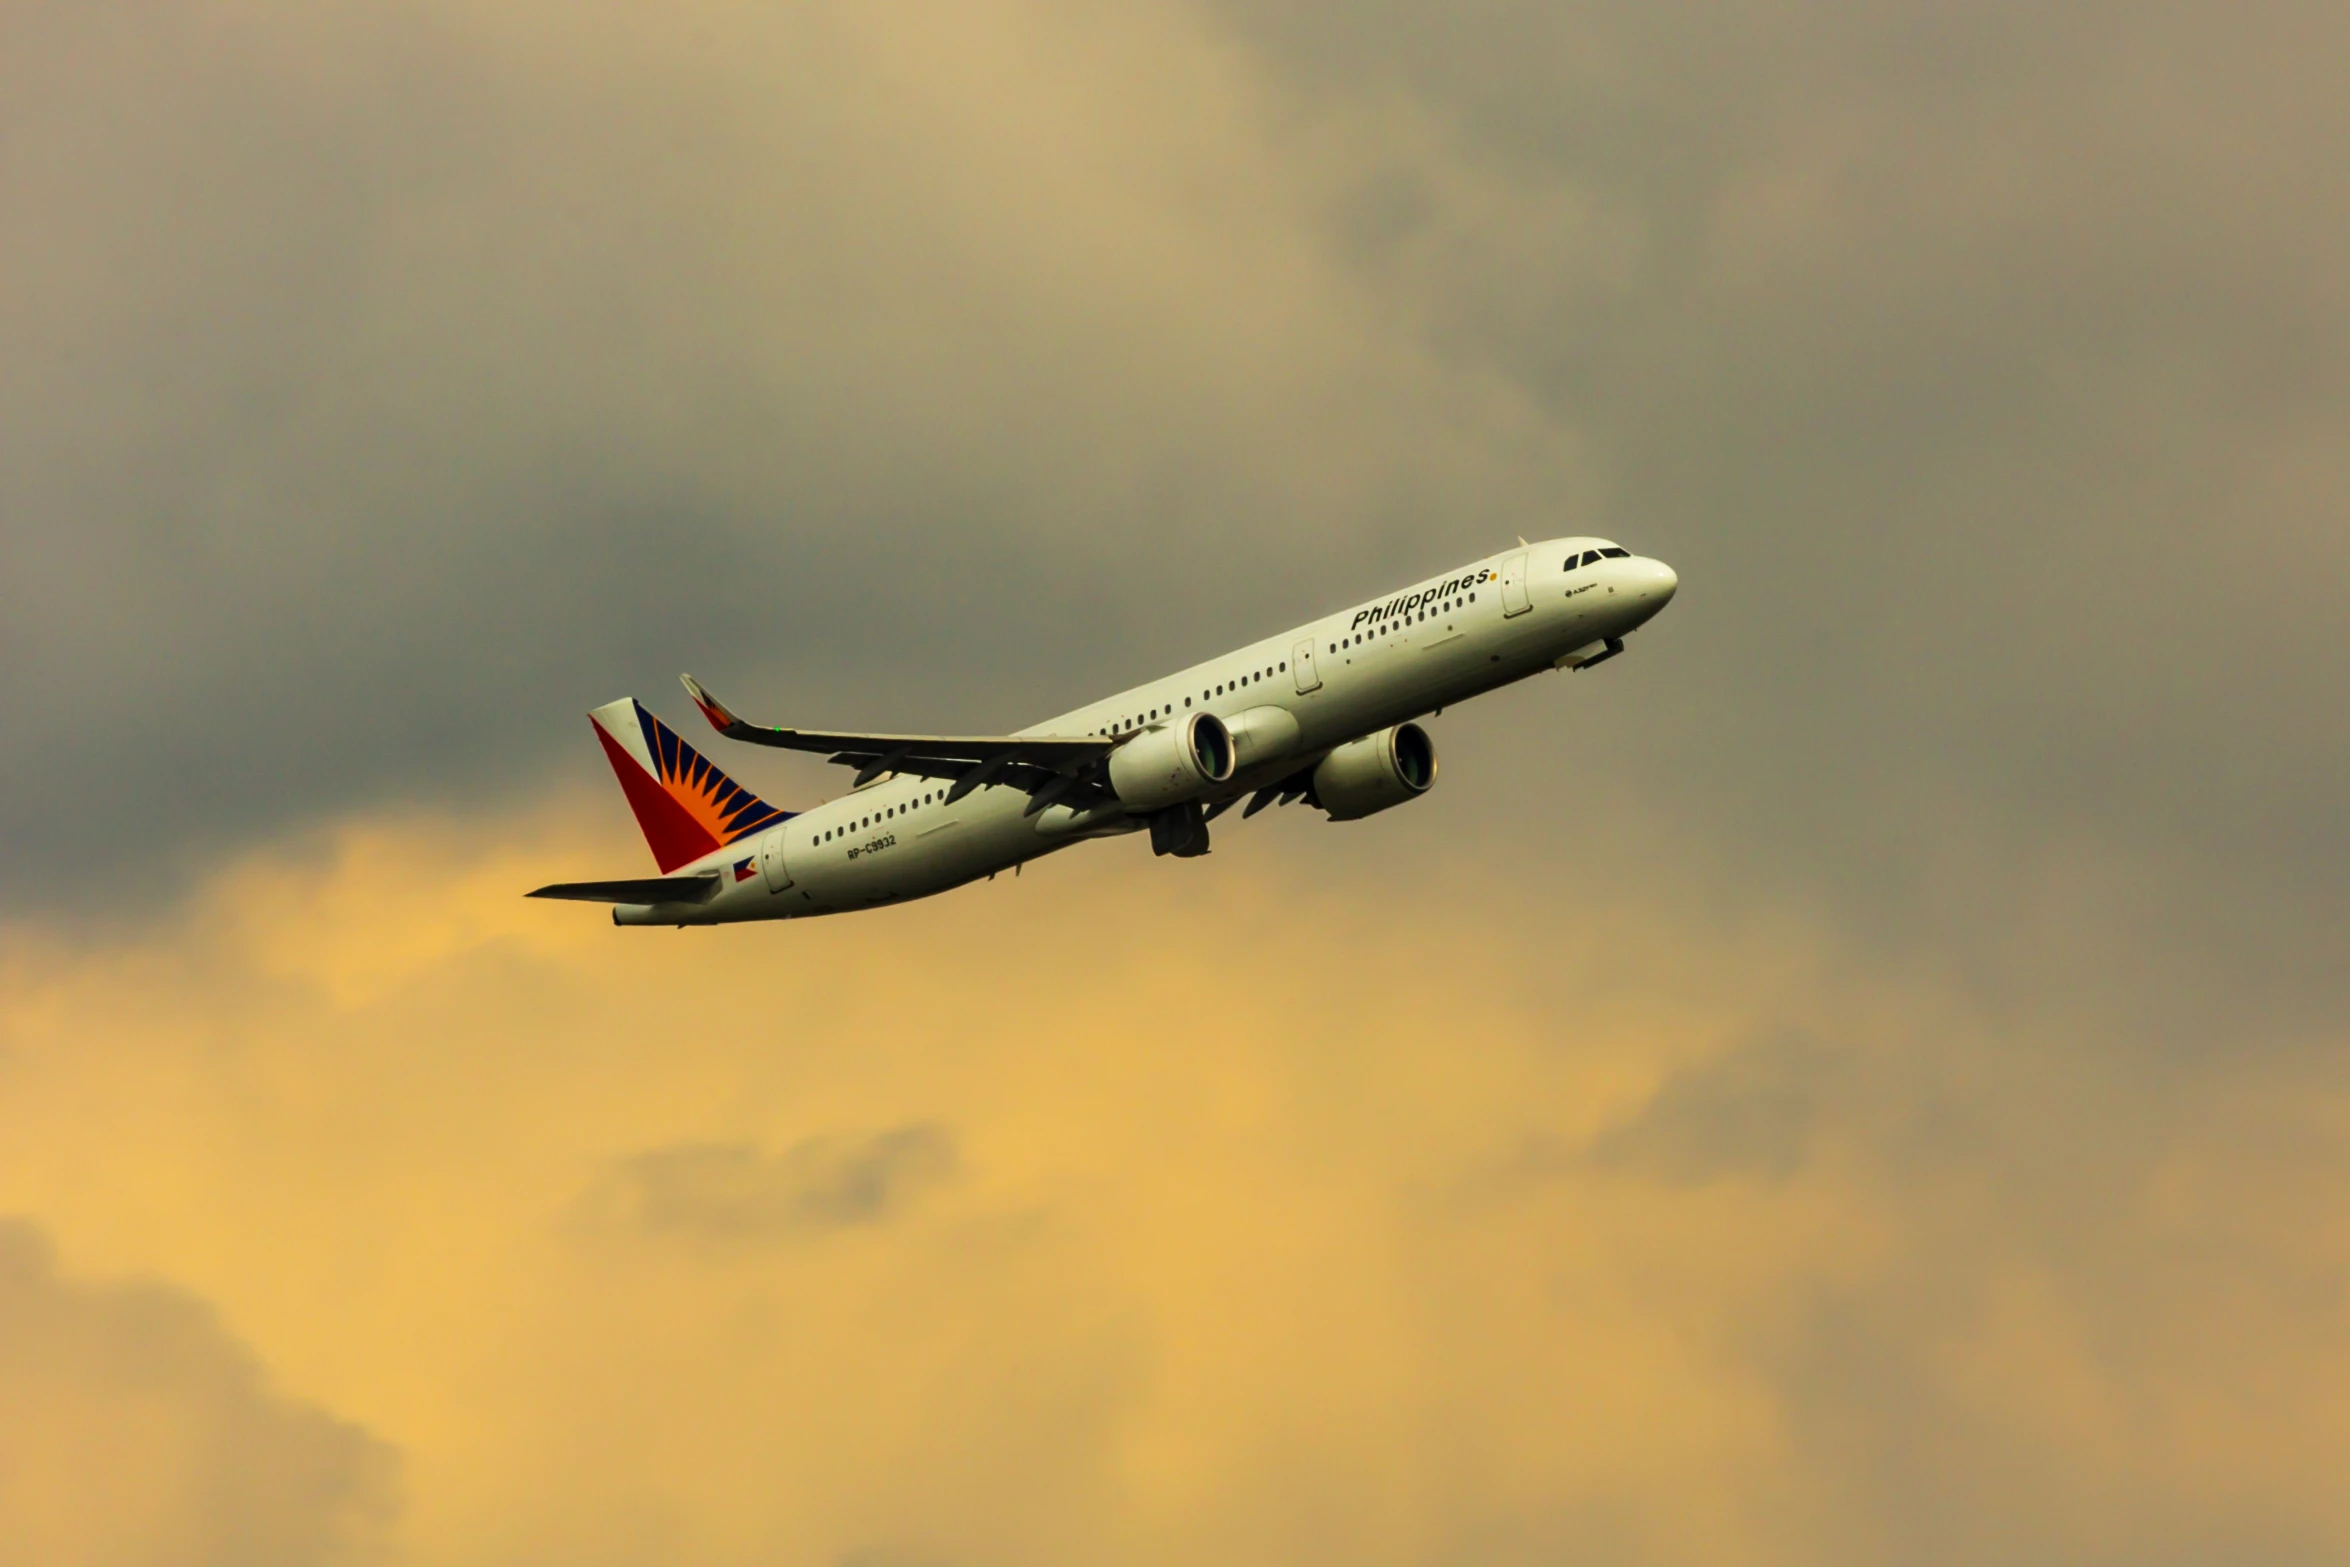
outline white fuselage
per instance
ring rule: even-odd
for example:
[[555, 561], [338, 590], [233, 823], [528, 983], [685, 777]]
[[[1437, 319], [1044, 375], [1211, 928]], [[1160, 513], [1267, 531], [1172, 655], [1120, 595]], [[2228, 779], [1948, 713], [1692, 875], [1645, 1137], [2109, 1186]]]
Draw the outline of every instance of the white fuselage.
[[[1614, 548], [1607, 539], [1563, 538], [1507, 551], [1123, 692], [1022, 731], [1023, 735], [1125, 734], [1206, 710], [1234, 731], [1240, 764], [1231, 779], [1199, 796], [1205, 803], [1233, 799], [1297, 774], [1335, 747], [1550, 668], [1644, 623], [1670, 600], [1678, 580], [1663, 563], [1633, 555], [1566, 567], [1588, 550]], [[1097, 810], [1082, 816], [1061, 805], [1030, 814], [1030, 796], [1014, 787], [982, 787], [948, 804], [949, 781], [931, 777], [886, 776], [681, 869], [720, 872], [720, 891], [704, 905], [615, 908], [619, 923], [722, 923], [848, 912], [933, 894], [1008, 869], [1086, 838], [1135, 831], [1141, 818]], [[1259, 734], [1279, 748], [1268, 756], [1251, 747]]]

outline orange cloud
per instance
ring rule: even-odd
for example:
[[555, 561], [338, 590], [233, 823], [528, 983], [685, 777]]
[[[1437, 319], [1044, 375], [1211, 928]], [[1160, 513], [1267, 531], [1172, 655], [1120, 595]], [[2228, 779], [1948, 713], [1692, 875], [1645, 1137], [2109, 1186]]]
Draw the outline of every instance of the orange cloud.
[[[2326, 1475], [2345, 1447], [2338, 1319], [2281, 1304], [2261, 1270], [2340, 1255], [2253, 1217], [2268, 1180], [2228, 1162], [2275, 1114], [2254, 1100], [2112, 1219], [2156, 1248], [2196, 1234], [2260, 1264], [2232, 1296], [2183, 1255], [2110, 1275], [2068, 1275], [2007, 1234], [1992, 1172], [1904, 1159], [1926, 1092], [1902, 1088], [1898, 1021], [1959, 1052], [1973, 1027], [1922, 979], [1878, 986], [1840, 971], [1817, 936], [1704, 927], [1635, 906], [1597, 936], [1482, 880], [1309, 877], [1276, 835], [1184, 868], [1113, 843], [905, 910], [769, 929], [641, 933], [516, 896], [567, 866], [634, 853], [611, 809], [565, 806], [509, 823], [373, 820], [236, 866], [165, 929], [81, 949], [21, 934], [0, 983], [0, 1203], [55, 1235], [75, 1275], [153, 1274], [208, 1300], [281, 1385], [400, 1455], [396, 1552], [414, 1562], [1484, 1559], [1575, 1551], [1614, 1561], [1865, 1561], [1902, 1542], [1907, 1464], [1944, 1465], [1975, 1506], [2013, 1509], [2033, 1538], [2126, 1553], [2147, 1540], [2142, 1506], [2214, 1531], [2283, 1518], [2310, 1540], [2350, 1539]], [[188, 1449], [133, 1447], [131, 1485], [183, 1486]], [[2293, 1176], [2343, 1190], [2342, 1164], [2312, 1145]], [[2303, 1379], [2250, 1419], [2250, 1376]], [[102, 1492], [54, 1503], [102, 1532]], [[1991, 1440], [2034, 1473], [1989, 1463]]]

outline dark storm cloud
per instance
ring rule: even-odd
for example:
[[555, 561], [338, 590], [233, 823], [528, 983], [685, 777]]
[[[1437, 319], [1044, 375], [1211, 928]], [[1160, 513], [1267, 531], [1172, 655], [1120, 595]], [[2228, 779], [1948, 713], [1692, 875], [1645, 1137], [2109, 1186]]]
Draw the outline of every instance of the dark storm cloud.
[[11, 1561], [135, 1561], [157, 1567], [235, 1562], [267, 1567], [377, 1560], [395, 1507], [396, 1454], [360, 1427], [270, 1392], [250, 1351], [230, 1337], [203, 1303], [165, 1285], [89, 1285], [61, 1278], [45, 1235], [22, 1220], [0, 1220], [0, 1504], [0, 1555]]
[[[120, 4], [11, 10], [0, 82], [0, 642], [19, 741], [0, 768], [7, 888], [19, 905], [355, 804], [595, 777], [577, 710], [628, 689], [675, 713], [669, 676], [690, 663], [742, 705], [835, 722], [1004, 724], [1518, 532], [1599, 525], [1682, 565], [1684, 598], [1627, 662], [1577, 686], [1572, 727], [1476, 708], [1447, 726], [1483, 804], [1557, 847], [1557, 779], [1638, 805], [1756, 896], [1825, 894], [1894, 949], [1952, 952], [2019, 998], [2093, 984], [2155, 1032], [2256, 1009], [2277, 1034], [2306, 1035], [2340, 1008], [2346, 735], [2342, 425], [2345, 239], [2338, 12], [2320, 7], [1476, 7], [1252, 8], [1208, 15], [1251, 45], [1233, 81], [1106, 50], [1078, 92], [1052, 26], [974, 23], [952, 64], [839, 21], [594, 13], [547, 50], [515, 19], [386, 2], [331, 11]], [[1016, 30], [1045, 64], [1005, 65], [987, 45]]]
[[[984, 19], [938, 18], [938, 59], [847, 13], [562, 11], [559, 48], [529, 14], [394, 0], [337, 8], [117, 4], [14, 7], [0, 21], [0, 665], [19, 734], [0, 775], [7, 889], [19, 906], [138, 867], [144, 874], [358, 802], [469, 795], [542, 779], [553, 754], [592, 765], [578, 711], [629, 689], [675, 712], [674, 672], [690, 663], [746, 705], [834, 723], [1012, 725], [1150, 665], [1115, 620], [1138, 604], [1188, 653], [1213, 645], [1180, 605], [1213, 599], [1218, 638], [1297, 558], [1285, 514], [1401, 527], [1436, 491], [1427, 462], [1381, 458], [1382, 431], [1474, 426], [1473, 402], [1378, 363], [1326, 303], [1273, 181], [1238, 166], [1230, 117], [1131, 133], [1103, 117], [1116, 99], [1086, 68], [1053, 71]], [[1152, 163], [1247, 186], [1219, 229], [1170, 212]], [[1038, 122], [969, 129], [1014, 103]]]
[[[599, 12], [549, 52], [455, 12], [387, 3], [326, 13], [115, 5], [10, 12], [0, 202], [0, 543], [7, 681], [21, 734], [0, 779], [8, 888], [20, 903], [358, 803], [595, 776], [576, 711], [625, 689], [675, 713], [668, 677], [690, 663], [742, 705], [839, 722], [1003, 724], [1516, 532], [1596, 524], [1677, 561], [1688, 587], [1633, 662], [1577, 685], [1572, 729], [1476, 709], [1452, 726], [1484, 797], [1554, 839], [1558, 777], [1628, 797], [1758, 896], [1817, 889], [1894, 948], [1950, 951], [2020, 997], [2092, 983], [2156, 1031], [2256, 1008], [2276, 1032], [2304, 1034], [2340, 1006], [2346, 733], [2342, 424], [2345, 245], [2337, 13], [2320, 8], [1924, 7], [1249, 8], [1219, 16], [1252, 45], [1253, 117], [1173, 67], [1153, 99], [1089, 98], [985, 58], [943, 69], [851, 26], [700, 15], [657, 26]], [[1227, 196], [1211, 221], [1185, 209], [1168, 171]]]

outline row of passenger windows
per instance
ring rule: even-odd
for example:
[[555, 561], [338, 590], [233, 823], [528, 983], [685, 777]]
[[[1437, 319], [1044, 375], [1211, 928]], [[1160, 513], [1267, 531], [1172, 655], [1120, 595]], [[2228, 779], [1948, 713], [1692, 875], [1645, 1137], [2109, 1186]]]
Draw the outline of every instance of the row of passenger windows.
[[1630, 551], [1619, 547], [1609, 547], [1602, 549], [1585, 550], [1578, 558], [1571, 558], [1565, 562], [1563, 570], [1571, 572], [1603, 559], [1630, 558]]
[[[1275, 665], [1203, 690], [1199, 700], [1204, 701], [1234, 692], [1287, 671], [1286, 661], [1279, 661]], [[1176, 709], [1171, 705], [1154, 707], [1135, 717], [1121, 717], [1113, 725], [1093, 731], [1098, 736], [1107, 737], [1171, 715]], [[1182, 706], [1188, 710], [1193, 704], [1193, 699], [1186, 695]]]
[[815, 842], [820, 843], [830, 842], [856, 832], [865, 831], [888, 820], [910, 812], [915, 807], [944, 801], [945, 790], [925, 792], [919, 799], [904, 805], [885, 808], [842, 827], [828, 830], [817, 835]]
[[1370, 631], [1356, 633], [1337, 639], [1333, 646], [1338, 649], [1352, 648], [1378, 637], [1388, 635], [1403, 625], [1421, 622], [1458, 610], [1476, 599], [1476, 594], [1472, 592], [1431, 607], [1424, 607], [1411, 614], [1383, 624]]
[[[1431, 607], [1424, 607], [1410, 616], [1386, 623], [1375, 630], [1339, 638], [1331, 644], [1335, 650], [1359, 645], [1376, 635], [1387, 635], [1402, 624], [1427, 620], [1437, 615], [1453, 612], [1476, 600], [1477, 596], [1473, 591]], [[1205, 701], [1287, 671], [1286, 661], [1280, 661], [1274, 667], [1252, 673], [1238, 680], [1216, 685], [1202, 692], [1200, 700]], [[1095, 735], [1105, 737], [1172, 715], [1174, 709], [1169, 706], [1149, 709], [1138, 718], [1122, 718], [1113, 726], [1096, 730]], [[1188, 709], [1194, 704], [1188, 695], [1182, 705]], [[1609, 555], [1626, 555], [1628, 551], [1610, 550]], [[1596, 551], [1586, 559], [1598, 557]]]

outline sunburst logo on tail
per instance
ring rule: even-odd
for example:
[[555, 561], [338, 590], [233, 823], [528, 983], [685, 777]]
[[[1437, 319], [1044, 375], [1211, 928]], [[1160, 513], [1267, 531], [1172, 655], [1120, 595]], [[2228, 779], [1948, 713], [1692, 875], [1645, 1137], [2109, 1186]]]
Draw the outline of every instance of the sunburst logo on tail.
[[661, 870], [665, 873], [790, 817], [730, 779], [634, 699], [623, 699], [595, 710], [590, 717]]

